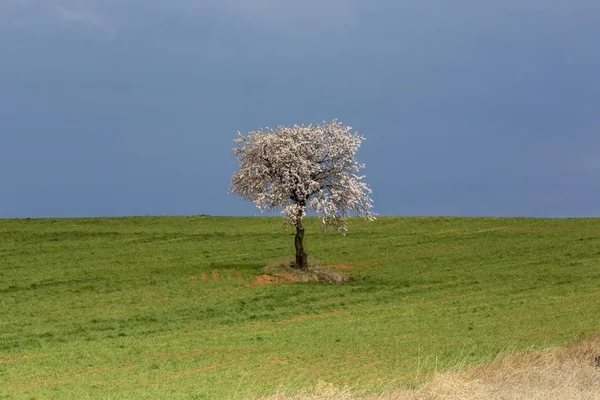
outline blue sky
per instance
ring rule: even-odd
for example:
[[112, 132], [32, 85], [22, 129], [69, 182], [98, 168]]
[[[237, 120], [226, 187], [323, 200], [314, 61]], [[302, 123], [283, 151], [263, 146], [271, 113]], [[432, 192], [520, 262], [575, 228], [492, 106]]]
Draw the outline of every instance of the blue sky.
[[373, 191], [376, 212], [383, 215], [600, 216], [600, 3], [596, 0], [509, 0], [489, 2], [478, 0], [327, 0], [169, 0], [0, 0], [0, 218], [135, 215], [255, 215], [254, 205], [227, 194], [229, 179], [237, 164], [230, 152], [235, 132], [280, 124], [309, 123], [337, 118], [367, 137], [358, 155]]

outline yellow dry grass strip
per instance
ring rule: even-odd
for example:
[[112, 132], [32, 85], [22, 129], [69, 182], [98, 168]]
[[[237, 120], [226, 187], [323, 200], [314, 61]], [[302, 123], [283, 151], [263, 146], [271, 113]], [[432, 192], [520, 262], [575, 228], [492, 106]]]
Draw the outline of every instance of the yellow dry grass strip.
[[306, 400], [337, 399], [346, 400], [357, 399], [380, 400], [460, 400], [465, 399], [484, 400], [536, 400], [559, 399], [582, 400], [600, 400], [600, 367], [595, 366], [595, 358], [600, 355], [600, 336], [563, 347], [543, 350], [523, 352], [485, 364], [471, 367], [464, 370], [436, 374], [433, 379], [418, 389], [399, 390], [379, 395], [363, 397], [354, 396], [352, 388], [339, 389], [332, 385], [322, 383], [305, 395], [291, 397], [280, 394], [263, 400]]

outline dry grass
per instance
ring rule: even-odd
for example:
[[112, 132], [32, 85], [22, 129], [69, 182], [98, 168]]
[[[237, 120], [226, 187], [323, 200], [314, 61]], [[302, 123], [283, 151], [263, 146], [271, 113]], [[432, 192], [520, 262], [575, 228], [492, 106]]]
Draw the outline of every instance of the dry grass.
[[339, 399], [346, 400], [354, 399], [383, 400], [457, 400], [461, 399], [512, 400], [543, 400], [552, 399], [591, 400], [600, 399], [600, 368], [595, 365], [595, 359], [600, 353], [600, 336], [594, 338], [578, 342], [565, 347], [548, 349], [541, 351], [530, 351], [518, 353], [486, 364], [474, 366], [461, 371], [446, 372], [435, 375], [433, 379], [418, 389], [399, 390], [380, 395], [364, 397], [355, 396], [352, 389], [341, 389], [334, 386], [322, 383], [306, 394], [294, 397], [279, 395], [267, 398], [270, 400], [282, 400], [291, 398], [297, 400]]
[[308, 267], [305, 271], [292, 267], [294, 260], [286, 258], [270, 262], [263, 268], [263, 272], [267, 275], [275, 277], [288, 282], [314, 282], [337, 283], [342, 283], [349, 280], [350, 276], [339, 272], [335, 270], [321, 266], [319, 262], [309, 257], [308, 262]]

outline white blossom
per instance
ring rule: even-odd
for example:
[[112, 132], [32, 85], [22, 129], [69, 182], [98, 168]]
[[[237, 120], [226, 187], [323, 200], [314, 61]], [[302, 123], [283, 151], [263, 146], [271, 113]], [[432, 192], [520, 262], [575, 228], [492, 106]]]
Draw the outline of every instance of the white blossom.
[[279, 126], [274, 129], [262, 129], [244, 134], [239, 132], [234, 140], [237, 145], [233, 150], [239, 161], [239, 170], [232, 176], [230, 192], [241, 196], [253, 202], [261, 212], [281, 208], [286, 222], [294, 224], [305, 216], [307, 209], [314, 210], [322, 219], [322, 228], [333, 227], [344, 233], [346, 229], [346, 219], [352, 214], [374, 220], [375, 215], [371, 210], [373, 202], [369, 196], [372, 192], [363, 180], [366, 176], [357, 174], [365, 167], [356, 160], [355, 155], [364, 138], [347, 126], [334, 120], [320, 125], [307, 125]]

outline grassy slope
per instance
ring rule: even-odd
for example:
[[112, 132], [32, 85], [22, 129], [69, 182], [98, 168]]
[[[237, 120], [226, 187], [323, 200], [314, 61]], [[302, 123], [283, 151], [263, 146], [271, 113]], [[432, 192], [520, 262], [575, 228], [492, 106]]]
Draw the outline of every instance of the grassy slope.
[[[503, 350], [564, 343], [600, 329], [600, 303], [597, 292], [600, 282], [600, 220], [478, 219], [438, 218], [381, 218], [373, 223], [352, 221], [347, 237], [319, 232], [317, 219], [307, 221], [308, 253], [326, 264], [353, 264], [355, 280], [348, 285], [304, 284], [247, 287], [265, 262], [293, 253], [293, 232], [281, 229], [278, 218], [148, 217], [140, 218], [48, 220], [0, 220], [0, 398], [54, 397], [221, 398], [268, 394], [280, 387], [299, 388], [323, 381], [374, 391], [409, 383], [433, 369], [446, 369], [460, 362], [487, 361]], [[240, 271], [244, 282], [237, 281], [235, 271]], [[221, 279], [212, 280], [213, 270]]]

